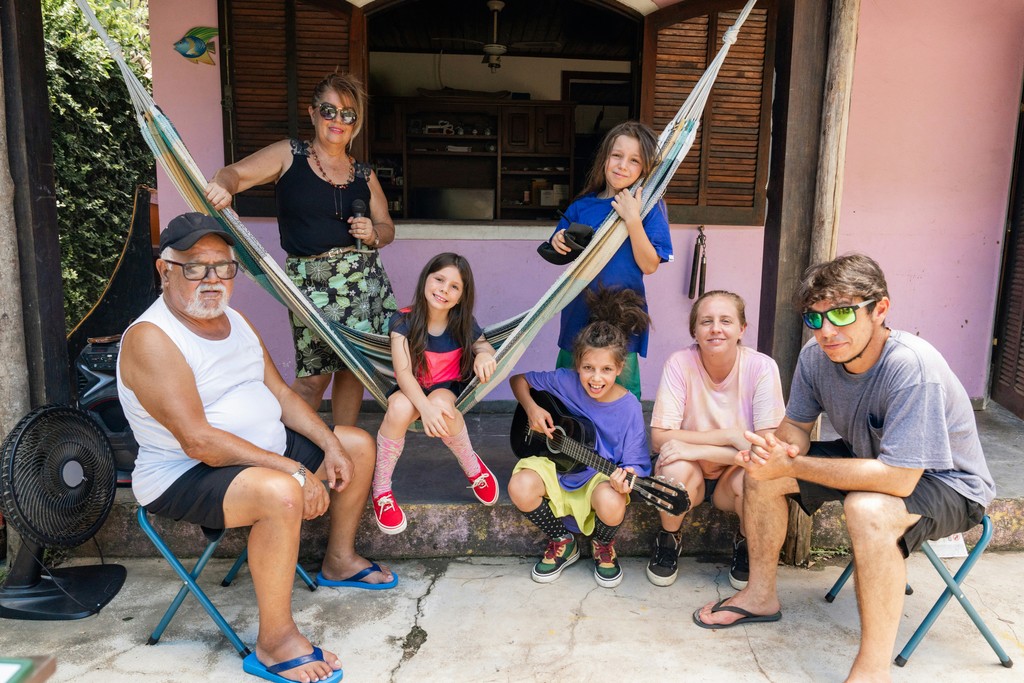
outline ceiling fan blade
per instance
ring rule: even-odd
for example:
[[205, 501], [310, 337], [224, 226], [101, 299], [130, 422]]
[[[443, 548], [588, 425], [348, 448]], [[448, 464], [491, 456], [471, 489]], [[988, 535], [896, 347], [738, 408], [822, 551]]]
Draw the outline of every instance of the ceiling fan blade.
[[453, 37], [435, 37], [431, 39], [432, 42], [447, 43], [463, 43], [481, 47], [485, 45], [485, 43], [481, 41], [469, 39]]
[[519, 41], [517, 42], [513, 42], [508, 45], [508, 49], [513, 49], [540, 50], [544, 49], [559, 50], [563, 47], [562, 43], [558, 41]]

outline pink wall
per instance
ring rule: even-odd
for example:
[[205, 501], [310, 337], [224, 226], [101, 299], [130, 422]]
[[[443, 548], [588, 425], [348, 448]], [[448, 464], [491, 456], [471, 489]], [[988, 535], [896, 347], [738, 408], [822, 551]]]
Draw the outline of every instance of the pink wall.
[[1024, 4], [1019, 0], [993, 0], [981, 3], [952, 0], [862, 1], [852, 97], [839, 251], [860, 250], [878, 259], [886, 273], [894, 306], [889, 317], [892, 326], [921, 334], [944, 354], [972, 397], [987, 396], [991, 342], [1024, 58]]
[[[973, 397], [987, 395], [988, 362], [1018, 101], [1024, 68], [1024, 5], [1018, 0], [992, 0], [975, 9], [975, 3], [863, 0], [847, 154], [846, 175], [839, 250], [861, 250], [877, 258], [887, 272], [894, 303], [892, 324], [928, 337], [946, 356]], [[215, 0], [150, 0], [155, 98], [172, 120], [202, 169], [210, 176], [223, 162], [218, 65], [192, 64], [173, 51], [171, 44], [194, 25], [217, 25]], [[401, 304], [409, 302], [419, 269], [436, 252], [452, 250], [465, 254], [473, 264], [479, 288], [477, 316], [483, 325], [497, 322], [529, 308], [554, 280], [558, 270], [538, 259], [533, 241], [418, 241], [401, 239], [382, 252]], [[649, 298], [655, 325], [649, 357], [642, 364], [644, 397], [652, 399], [666, 355], [690, 341], [685, 325], [690, 307], [686, 294], [695, 229], [675, 225], [673, 239], [677, 259], [648, 278]], [[762, 241], [760, 228], [710, 227], [708, 231], [709, 288], [733, 289], [747, 299], [750, 343], [757, 338]], [[285, 309], [247, 280], [238, 280], [234, 304], [254, 321], [286, 379], [293, 377], [294, 361]], [[557, 321], [548, 324], [518, 365], [520, 370], [550, 367], [554, 359]], [[163, 223], [186, 208], [162, 173], [159, 178], [161, 219]], [[248, 219], [246, 223], [272, 253], [281, 258], [274, 221]], [[506, 386], [489, 395], [490, 399], [511, 399]]]

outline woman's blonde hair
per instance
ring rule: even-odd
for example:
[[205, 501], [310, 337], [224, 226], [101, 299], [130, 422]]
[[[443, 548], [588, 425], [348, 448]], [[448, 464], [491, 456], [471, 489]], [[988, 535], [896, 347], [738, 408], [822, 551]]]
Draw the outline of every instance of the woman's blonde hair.
[[353, 129], [353, 139], [358, 135], [362, 128], [365, 116], [367, 96], [363, 85], [360, 80], [350, 73], [333, 72], [324, 77], [314, 88], [311, 105], [315, 110], [323, 100], [325, 93], [331, 89], [341, 97], [347, 96], [351, 99], [357, 114], [357, 120]]

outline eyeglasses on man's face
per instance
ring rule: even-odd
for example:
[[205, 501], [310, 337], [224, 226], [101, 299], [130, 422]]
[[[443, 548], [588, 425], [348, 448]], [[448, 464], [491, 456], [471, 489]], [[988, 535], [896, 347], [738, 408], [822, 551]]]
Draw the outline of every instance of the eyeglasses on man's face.
[[333, 121], [336, 118], [340, 118], [341, 122], [348, 125], [354, 124], [358, 119], [358, 115], [355, 109], [350, 107], [339, 108], [332, 104], [327, 102], [321, 102], [318, 106], [318, 110], [321, 117], [325, 120]]
[[195, 262], [183, 263], [170, 260], [164, 259], [165, 262], [174, 265], [181, 266], [183, 274], [186, 280], [195, 281], [205, 280], [211, 270], [215, 272], [217, 278], [224, 280], [229, 280], [234, 278], [237, 274], [240, 263], [234, 260], [209, 264]]
[[857, 318], [857, 310], [875, 302], [874, 298], [859, 303], [840, 306], [822, 312], [811, 310], [807, 310], [802, 313], [802, 317], [806, 326], [813, 330], [820, 330], [826, 318], [833, 325], [837, 327], [847, 326], [855, 322]]

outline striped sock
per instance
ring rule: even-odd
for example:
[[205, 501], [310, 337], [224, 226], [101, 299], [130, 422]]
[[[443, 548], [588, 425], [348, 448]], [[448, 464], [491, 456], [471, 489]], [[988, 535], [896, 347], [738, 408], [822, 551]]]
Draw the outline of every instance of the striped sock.
[[472, 478], [476, 477], [481, 471], [478, 461], [478, 458], [471, 444], [468, 432], [468, 428], [464, 428], [460, 434], [454, 436], [442, 437], [442, 441], [451, 451], [454, 454], [467, 477]]
[[376, 497], [392, 489], [392, 478], [396, 465], [404, 447], [405, 439], [390, 439], [377, 432], [377, 444], [376, 463], [371, 487], [372, 497]]

